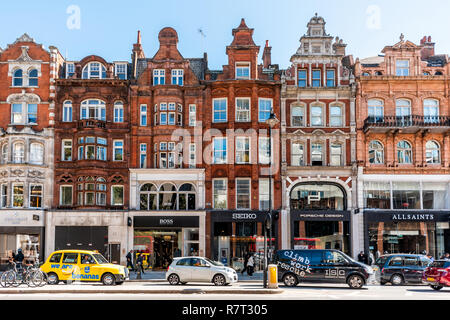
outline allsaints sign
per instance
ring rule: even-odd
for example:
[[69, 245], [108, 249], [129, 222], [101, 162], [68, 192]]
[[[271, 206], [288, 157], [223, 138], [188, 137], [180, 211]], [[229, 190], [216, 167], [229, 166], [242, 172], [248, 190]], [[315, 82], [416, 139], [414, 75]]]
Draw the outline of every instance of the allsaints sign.
[[401, 220], [426, 220], [433, 221], [436, 219], [435, 218], [434, 214], [405, 214], [401, 213], [403, 214], [393, 214], [392, 216], [392, 220], [396, 221]]

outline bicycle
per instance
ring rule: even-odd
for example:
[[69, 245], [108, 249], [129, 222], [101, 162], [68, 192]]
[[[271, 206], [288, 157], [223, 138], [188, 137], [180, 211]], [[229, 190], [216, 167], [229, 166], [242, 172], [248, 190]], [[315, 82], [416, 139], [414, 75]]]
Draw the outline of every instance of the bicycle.
[[39, 269], [39, 266], [37, 262], [33, 265], [23, 267], [21, 263], [11, 262], [12, 267], [13, 268], [3, 273], [0, 279], [0, 285], [3, 287], [17, 287], [22, 284], [26, 284], [30, 287], [37, 287], [44, 286], [47, 282], [47, 275]]

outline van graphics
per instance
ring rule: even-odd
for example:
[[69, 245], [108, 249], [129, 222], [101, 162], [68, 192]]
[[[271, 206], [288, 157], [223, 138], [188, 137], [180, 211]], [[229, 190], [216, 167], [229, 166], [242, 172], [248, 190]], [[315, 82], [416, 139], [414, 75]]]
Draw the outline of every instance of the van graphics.
[[344, 279], [346, 274], [345, 270], [341, 269], [329, 269], [325, 270], [325, 278], [339, 278]]
[[79, 279], [82, 280], [100, 280], [99, 275], [87, 274], [72, 274], [72, 278], [75, 280]]
[[70, 269], [74, 266], [72, 265], [63, 264], [62, 266], [58, 264], [52, 264], [51, 267], [53, 269]]
[[88, 266], [84, 268], [84, 272], [88, 274], [90, 271], [90, 267]]
[[308, 257], [304, 257], [292, 251], [285, 251], [284, 254], [285, 257], [290, 258], [290, 262], [289, 263], [285, 263], [280, 261], [277, 263], [280, 268], [287, 270], [296, 274], [301, 277], [305, 277], [306, 273], [311, 273], [310, 266], [310, 262]]

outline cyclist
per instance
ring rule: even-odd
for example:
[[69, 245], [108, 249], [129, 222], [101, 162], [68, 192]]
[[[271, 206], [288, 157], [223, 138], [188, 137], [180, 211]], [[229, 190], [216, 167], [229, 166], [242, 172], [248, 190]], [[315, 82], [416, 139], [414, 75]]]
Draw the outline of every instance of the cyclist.
[[21, 248], [19, 248], [18, 251], [19, 252], [15, 255], [14, 260], [17, 264], [18, 269], [20, 269], [22, 267], [22, 263], [24, 259], [24, 256]]

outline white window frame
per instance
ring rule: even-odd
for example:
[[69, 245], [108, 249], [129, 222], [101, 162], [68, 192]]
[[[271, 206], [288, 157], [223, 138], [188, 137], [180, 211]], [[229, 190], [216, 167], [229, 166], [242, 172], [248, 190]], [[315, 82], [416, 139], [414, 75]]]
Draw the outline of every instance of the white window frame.
[[[111, 206], [123, 206], [124, 204], [125, 190], [124, 185], [112, 185], [111, 188]], [[114, 203], [114, 191], [113, 193], [114, 188], [121, 188], [122, 190], [122, 203]]]
[[[89, 99], [82, 101], [82, 102], [80, 106], [80, 118], [81, 120], [90, 119], [97, 120], [106, 121], [106, 105], [104, 101], [99, 99]], [[93, 117], [90, 117], [90, 113], [91, 109], [93, 109], [94, 115]], [[83, 117], [83, 112], [83, 110], [85, 114]], [[96, 103], [90, 103], [93, 102], [96, 101]]]
[[[72, 62], [67, 62], [66, 65], [66, 79], [70, 78], [71, 77], [75, 74], [75, 64]], [[69, 72], [69, 68], [70, 66], [71, 70]]]
[[[228, 111], [228, 99], [226, 98], [214, 98], [213, 101], [212, 106], [213, 110], [212, 115], [212, 122], [215, 123], [225, 123], [229, 120], [227, 119]], [[215, 110], [215, 102], [217, 101], [225, 101], [225, 109], [223, 112], [222, 110], [218, 111]], [[216, 120], [215, 118], [215, 114], [217, 113], [221, 113], [219, 114], [225, 113], [225, 120]]]
[[147, 168], [147, 144], [145, 143], [141, 143], [140, 146], [139, 152], [140, 156], [139, 158], [140, 164], [140, 168]]
[[[216, 179], [212, 179], [212, 201], [213, 209], [226, 209], [228, 208], [228, 180], [225, 178], [214, 178]], [[217, 181], [221, 181], [225, 182], [223, 184], [224, 188], [220, 190], [224, 190], [225, 196], [225, 204], [224, 208], [220, 207], [221, 208], [218, 208], [216, 203], [215, 201], [216, 191], [215, 182]], [[224, 195], [222, 194], [217, 194], [220, 195]]]
[[[42, 165], [44, 162], [44, 146], [42, 143], [36, 142], [31, 142], [30, 145], [29, 157], [29, 161], [31, 164]], [[41, 152], [36, 154], [35, 150], [33, 150], [33, 146], [38, 146], [41, 148]], [[35, 156], [38, 155], [38, 157]]]
[[[141, 104], [140, 107], [140, 126], [147, 126], [148, 122], [147, 109], [147, 105], [145, 104]], [[145, 119], [145, 121], [142, 120]]]
[[[335, 143], [330, 141], [329, 147], [330, 149], [329, 154], [330, 152], [330, 166], [343, 166], [344, 164], [344, 145], [340, 143]], [[337, 154], [335, 153], [333, 153], [333, 146], [339, 146], [340, 151], [339, 156], [339, 164], [333, 164], [332, 162], [334, 158]]]
[[[92, 61], [83, 67], [82, 74], [82, 79], [103, 79], [107, 78], [106, 71], [106, 67], [101, 63], [97, 61]], [[98, 71], [93, 71], [92, 69], [93, 65], [98, 65], [99, 66]], [[97, 75], [92, 75], [92, 72], [97, 72], [99, 73], [98, 77]]]
[[62, 121], [65, 122], [72, 122], [73, 118], [73, 108], [72, 101], [67, 100], [69, 101], [63, 101], [63, 106]]
[[[9, 106], [11, 106], [11, 124], [18, 125], [37, 125], [38, 109], [39, 104], [37, 103], [30, 103], [22, 102], [20, 103], [13, 103]], [[34, 113], [29, 112], [29, 109], [31, 105], [35, 105], [36, 107], [36, 113], [32, 112]], [[20, 105], [21, 109], [20, 113], [18, 112], [14, 112], [14, 105]], [[34, 122], [30, 121], [30, 115], [35, 115], [36, 121], [37, 122]], [[15, 115], [20, 115], [20, 120], [22, 121], [15, 121]]]
[[[124, 140], [113, 140], [113, 161], [124, 161], [124, 146], [125, 148]], [[117, 149], [121, 149], [122, 159], [116, 159], [116, 151]], [[116, 146], [116, 142], [117, 144], [118, 142], [122, 143], [122, 146]]]
[[[409, 59], [397, 59], [395, 62], [396, 71], [395, 75], [398, 76], [409, 76], [410, 74], [410, 66], [411, 64]], [[403, 62], [407, 62], [407, 66], [402, 66], [398, 64]]]
[[[291, 144], [291, 166], [305, 166], [306, 155], [305, 152], [305, 143], [300, 142], [296, 141], [292, 141]], [[302, 154], [301, 159], [301, 163], [299, 164], [295, 164], [294, 157], [300, 157], [300, 153], [295, 154], [293, 153], [294, 149], [294, 144], [301, 146]]]
[[[11, 189], [11, 196], [12, 194], [11, 201], [11, 207], [16, 208], [25, 208], [25, 184], [22, 182], [18, 183], [13, 183]], [[22, 206], [14, 206], [14, 196], [15, 198], [14, 187], [17, 186], [22, 186], [22, 194], [17, 194], [18, 196], [22, 196]]]
[[194, 143], [190, 143], [189, 146], [189, 161], [188, 159], [189, 168], [196, 168], [196, 144]]
[[123, 102], [119, 101], [118, 101], [114, 103], [114, 122], [117, 123], [123, 123], [124, 121], [124, 106]]
[[[153, 72], [153, 86], [160, 85], [165, 85], [165, 69], [154, 69]], [[162, 78], [162, 82], [161, 80]]]
[[[313, 127], [323, 127], [325, 122], [324, 119], [325, 115], [324, 114], [324, 106], [321, 104], [311, 104], [310, 107], [310, 126]], [[314, 124], [313, 121], [313, 108], [315, 108], [316, 107], [321, 108], [321, 113], [320, 120], [321, 120], [320, 124]], [[315, 115], [314, 118], [317, 118]]]
[[[251, 62], [243, 61], [238, 61], [240, 62], [235, 62], [235, 78], [238, 79], [250, 79], [251, 77]], [[248, 69], [248, 76], [244, 75], [239, 75], [240, 71], [246, 70], [244, 69]]]
[[[171, 83], [172, 85], [176, 85], [183, 86], [183, 82], [184, 70], [182, 69], [172, 69], [171, 72]], [[175, 84], [174, 82], [175, 79]], [[181, 79], [181, 84], [180, 82]]]
[[[247, 97], [236, 97], [235, 100], [235, 122], [250, 122], [251, 120], [251, 98]], [[242, 108], [237, 106], [239, 105], [238, 101], [243, 103], [248, 102], [248, 109], [240, 109]], [[242, 115], [246, 115], [246, 117], [240, 117], [239, 115], [244, 116]]]
[[[258, 101], [258, 122], [265, 123], [268, 118], [269, 118], [271, 113], [273, 109], [273, 99], [269, 98], [259, 98]], [[262, 111], [261, 108], [261, 102], [270, 102], [270, 107], [268, 111], [266, 110]], [[268, 113], [268, 117], [263, 119], [261, 117], [261, 112]], [[251, 107], [250, 105], [250, 109], [251, 111]]]
[[[303, 104], [291, 104], [290, 114], [291, 122], [290, 121], [291, 127], [301, 127], [305, 126], [305, 122], [306, 118], [305, 114], [306, 112], [306, 106]], [[300, 117], [298, 116], [294, 116], [293, 110], [297, 108], [301, 110], [302, 110], [301, 120], [299, 125], [296, 124], [294, 120], [294, 117]]]
[[[228, 153], [228, 139], [225, 137], [214, 137], [213, 140], [213, 159], [212, 163], [215, 164], [225, 164], [229, 161], [227, 161]], [[216, 152], [215, 145], [216, 147], [215, 141], [218, 140], [224, 140], [225, 142], [224, 147], [225, 145], [225, 150], [218, 150], [217, 152], [220, 152], [221, 155], [220, 158], [215, 158]], [[223, 153], [224, 151], [225, 155], [223, 157]], [[220, 161], [215, 161], [219, 159]]]
[[[271, 142], [271, 138], [269, 137], [258, 137], [258, 160], [259, 164], [270, 164], [273, 159], [273, 143], [269, 143]], [[270, 153], [267, 147], [267, 153], [263, 151], [266, 151], [261, 147], [265, 144], [270, 145], [271, 151], [270, 149]], [[266, 141], [264, 144], [260, 141]]]
[[[60, 199], [59, 204], [62, 206], [72, 206], [73, 204], [73, 186], [71, 185], [60, 185]], [[63, 188], [70, 188], [71, 190], [70, 204], [64, 204], [62, 203], [63, 193]]]
[[[250, 210], [252, 205], [251, 189], [252, 189], [251, 183], [251, 179], [249, 178], [237, 178], [235, 179], [235, 183], [236, 197], [235, 195], [236, 210]], [[244, 181], [248, 182], [248, 207], [239, 207], [238, 204], [238, 195], [239, 197], [238, 188], [238, 181]]]
[[[29, 183], [28, 194], [28, 203], [30, 208], [42, 208], [43, 206], [42, 199], [43, 201], [44, 188], [43, 184], [41, 184], [31, 183], [30, 185]], [[42, 195], [38, 196], [33, 195], [40, 198], [40, 202], [41, 206], [37, 207], [32, 207], [31, 204], [31, 197], [33, 196], [31, 190], [33, 186], [40, 186], [41, 188], [41, 194]]]
[[[118, 77], [119, 77], [119, 74], [124, 74], [124, 79], [120, 79], [122, 80], [126, 80], [127, 78], [127, 63], [121, 63], [117, 62], [119, 63], [115, 63], [115, 76]], [[119, 66], [121, 68], [123, 68], [123, 70], [119, 70]]]
[[189, 107], [189, 126], [196, 126], [196, 105], [194, 104], [190, 104]]
[[[62, 142], [62, 147], [61, 161], [72, 161], [73, 159], [73, 141], [70, 139], [63, 139]], [[70, 149], [70, 159], [65, 159], [64, 155], [65, 153], [65, 149]], [[70, 146], [66, 146], [65, 143], [66, 142], [70, 142]]]
[[[343, 127], [344, 125], [344, 109], [343, 105], [335, 103], [331, 103], [329, 107], [329, 126], [332, 127]], [[332, 115], [331, 111], [333, 107], [337, 107], [340, 109], [340, 113], [339, 117], [335, 116]], [[339, 119], [339, 123], [335, 124], [332, 123], [332, 119]]]
[[[23, 141], [17, 141], [12, 144], [12, 155], [13, 163], [17, 164], [24, 163], [25, 163], [25, 155], [26, 151], [25, 144]], [[21, 145], [22, 147], [22, 151], [20, 152], [17, 151], [16, 147], [18, 146]]]
[[[251, 162], [251, 138], [246, 136], [237, 136], [235, 140], [235, 163], [238, 164], [250, 164]], [[240, 158], [245, 159], [245, 157], [248, 153], [248, 161], [238, 161], [239, 157], [238, 154], [242, 154]], [[243, 142], [241, 143], [244, 148], [239, 150], [238, 145], [238, 141], [240, 141], [243, 140]], [[248, 142], [248, 149], [245, 148], [246, 144], [247, 140]]]

